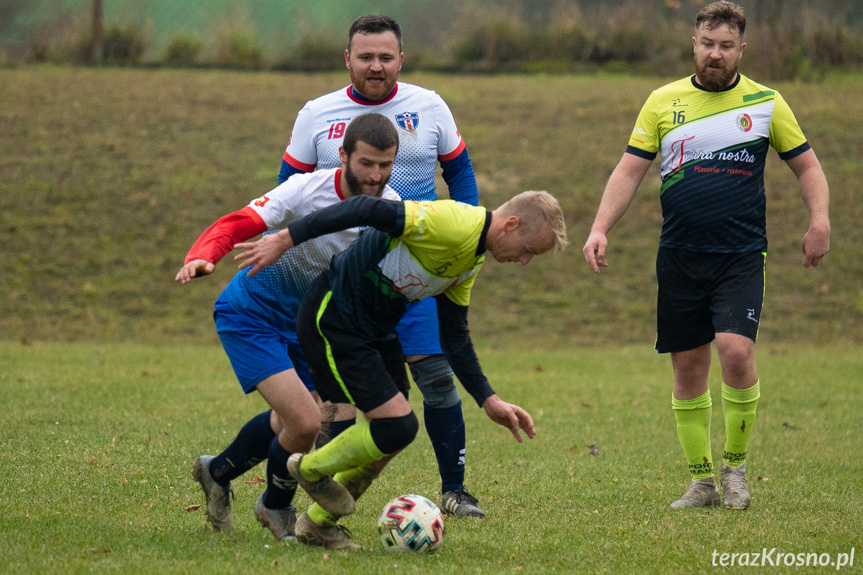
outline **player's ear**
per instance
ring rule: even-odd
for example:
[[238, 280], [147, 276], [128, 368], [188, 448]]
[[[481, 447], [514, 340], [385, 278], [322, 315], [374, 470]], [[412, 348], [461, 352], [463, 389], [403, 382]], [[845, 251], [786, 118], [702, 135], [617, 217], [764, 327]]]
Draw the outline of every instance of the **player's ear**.
[[350, 62], [350, 50], [346, 48], [344, 56], [346, 68], [349, 70], [351, 69]]
[[518, 229], [520, 225], [520, 219], [514, 215], [510, 215], [506, 220], [504, 224], [504, 229], [508, 232], [512, 232]]
[[339, 155], [340, 161], [343, 165], [347, 165], [349, 158], [349, 157], [343, 146], [339, 146]]

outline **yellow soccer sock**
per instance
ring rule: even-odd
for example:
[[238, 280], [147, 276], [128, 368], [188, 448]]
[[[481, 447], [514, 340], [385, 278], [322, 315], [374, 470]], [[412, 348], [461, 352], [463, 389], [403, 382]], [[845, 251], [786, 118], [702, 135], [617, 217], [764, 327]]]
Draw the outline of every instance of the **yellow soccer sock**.
[[714, 476], [710, 443], [710, 428], [712, 412], [712, 403], [709, 390], [700, 396], [689, 400], [678, 400], [672, 396], [672, 406], [677, 424], [677, 432], [680, 443], [683, 449], [692, 478], [696, 480]]
[[756, 416], [757, 403], [760, 396], [760, 386], [758, 380], [753, 387], [745, 389], [734, 389], [722, 383], [722, 403], [724, 415], [726, 436], [723, 460], [725, 464], [731, 467], [737, 467], [745, 462], [749, 443]]
[[300, 470], [303, 476], [311, 481], [317, 481], [322, 477], [353, 469], [384, 458], [385, 454], [378, 449], [371, 435], [369, 421], [360, 421], [348, 428], [331, 441], [319, 449], [303, 456], [300, 466]]
[[322, 526], [331, 526], [336, 524], [337, 518], [329, 513], [316, 503], [313, 503], [306, 513], [311, 521], [316, 524]]

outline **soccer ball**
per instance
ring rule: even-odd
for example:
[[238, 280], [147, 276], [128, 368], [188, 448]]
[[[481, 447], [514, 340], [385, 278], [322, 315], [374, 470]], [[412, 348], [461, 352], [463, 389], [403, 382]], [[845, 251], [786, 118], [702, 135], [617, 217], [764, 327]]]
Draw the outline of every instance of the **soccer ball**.
[[423, 553], [433, 551], [442, 544], [444, 533], [444, 523], [442, 513], [434, 503], [423, 496], [412, 494], [407, 494], [393, 499], [386, 504], [378, 519], [377, 528], [384, 548], [391, 551], [400, 551], [416, 553]]

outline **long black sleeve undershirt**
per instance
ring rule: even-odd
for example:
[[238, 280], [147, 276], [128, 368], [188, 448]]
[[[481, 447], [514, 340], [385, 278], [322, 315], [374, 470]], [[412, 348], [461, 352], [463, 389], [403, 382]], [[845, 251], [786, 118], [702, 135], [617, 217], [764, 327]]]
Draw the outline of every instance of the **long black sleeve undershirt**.
[[292, 222], [288, 226], [293, 243], [297, 245], [313, 238], [359, 226], [371, 226], [396, 238], [404, 232], [405, 211], [403, 202], [388, 200], [372, 196], [360, 195], [348, 198], [338, 203], [315, 212]]
[[495, 393], [483, 372], [473, 346], [468, 327], [468, 307], [459, 305], [451, 301], [445, 294], [436, 296], [441, 345], [445, 355], [453, 371], [466, 390], [470, 393], [480, 407], [487, 398]]

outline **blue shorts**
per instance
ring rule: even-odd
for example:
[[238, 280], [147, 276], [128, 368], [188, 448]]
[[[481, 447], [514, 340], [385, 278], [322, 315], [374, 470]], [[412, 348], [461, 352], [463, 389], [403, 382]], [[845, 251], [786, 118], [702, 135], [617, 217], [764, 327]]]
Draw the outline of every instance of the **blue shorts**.
[[296, 334], [277, 330], [266, 322], [249, 315], [237, 313], [221, 294], [215, 304], [214, 317], [218, 334], [224, 349], [229, 358], [235, 373], [245, 393], [252, 393], [259, 382], [272, 375], [287, 370], [294, 369], [309, 391], [315, 390], [305, 356], [302, 351]]
[[397, 333], [405, 355], [427, 355], [442, 354], [438, 322], [436, 301], [432, 296], [418, 302], [408, 303], [406, 312], [397, 326]]

